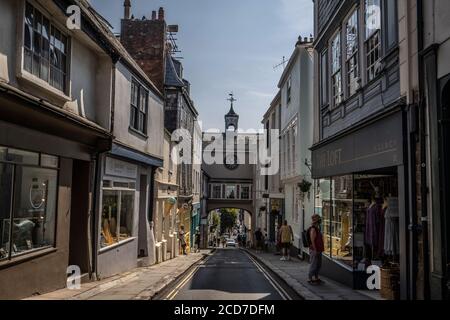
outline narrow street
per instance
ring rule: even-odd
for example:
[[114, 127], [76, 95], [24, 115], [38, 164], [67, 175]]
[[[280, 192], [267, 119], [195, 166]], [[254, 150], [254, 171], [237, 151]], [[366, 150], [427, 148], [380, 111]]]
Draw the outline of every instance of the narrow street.
[[155, 299], [166, 300], [297, 300], [301, 298], [292, 291], [292, 290], [281, 283], [275, 275], [269, 272], [252, 258], [244, 251], [234, 248], [228, 249], [218, 249], [211, 257], [197, 265], [194, 269], [189, 271], [181, 279], [158, 295]]

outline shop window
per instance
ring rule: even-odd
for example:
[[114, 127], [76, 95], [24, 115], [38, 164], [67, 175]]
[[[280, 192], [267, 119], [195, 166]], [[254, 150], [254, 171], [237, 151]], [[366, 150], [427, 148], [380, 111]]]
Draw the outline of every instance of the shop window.
[[24, 69], [48, 83], [57, 89], [64, 92], [66, 91], [68, 39], [65, 35], [46, 18], [42, 13], [27, 2], [25, 10], [24, 45]]
[[331, 208], [331, 186], [330, 179], [321, 179], [316, 182], [315, 209], [315, 213], [322, 217], [322, 221], [321, 230], [323, 235], [324, 245], [324, 254], [330, 256], [331, 256]]
[[333, 40], [331, 44], [332, 60], [331, 64], [332, 74], [332, 91], [333, 105], [338, 106], [342, 101], [343, 93], [342, 84], [341, 61], [341, 35], [342, 34], [338, 33]]
[[368, 82], [372, 80], [381, 72], [381, 12], [380, 0], [365, 0], [365, 13], [366, 29], [365, 33], [366, 47], [366, 62]]
[[135, 80], [133, 78], [131, 86], [131, 99], [130, 122], [130, 127], [144, 134], [147, 134], [147, 126], [148, 118], [147, 120], [148, 109], [149, 91], [146, 89]]
[[348, 95], [350, 96], [354, 95], [357, 91], [359, 87], [360, 82], [359, 73], [359, 61], [358, 57], [359, 53], [358, 46], [358, 10], [355, 10], [348, 20], [346, 24], [346, 57], [347, 79], [347, 85]]
[[102, 230], [101, 235], [101, 247], [104, 248], [128, 239], [132, 237], [135, 196], [135, 190], [116, 189], [104, 189], [103, 192]]
[[352, 228], [353, 214], [353, 175], [345, 176], [332, 178], [332, 212], [330, 225], [331, 229], [331, 257], [340, 261], [351, 267], [353, 266], [353, 232]]
[[[41, 249], [55, 246], [55, 231], [58, 173], [57, 169], [50, 169], [39, 167], [39, 154], [12, 149], [0, 148], [0, 233], [1, 240], [0, 247], [0, 259], [7, 259]], [[28, 166], [29, 161], [33, 163], [33, 167]], [[34, 161], [38, 162], [37, 166]], [[1, 162], [7, 160], [8, 162]]]

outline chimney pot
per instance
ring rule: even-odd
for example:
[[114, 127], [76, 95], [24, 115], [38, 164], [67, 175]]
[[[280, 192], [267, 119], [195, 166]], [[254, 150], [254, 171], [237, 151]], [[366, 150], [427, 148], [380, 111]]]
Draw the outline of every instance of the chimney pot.
[[163, 21], [165, 18], [164, 8], [162, 7], [160, 7], [158, 13], [158, 20]]
[[156, 11], [152, 11], [152, 20], [156, 20], [157, 18], [157, 12]]
[[124, 19], [128, 20], [130, 19], [131, 9], [131, 0], [125, 0], [124, 3]]

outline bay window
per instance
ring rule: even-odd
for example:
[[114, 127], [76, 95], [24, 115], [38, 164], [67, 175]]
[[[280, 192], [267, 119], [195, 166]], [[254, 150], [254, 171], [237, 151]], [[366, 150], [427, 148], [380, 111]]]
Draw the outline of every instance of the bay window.
[[341, 35], [339, 32], [332, 41], [331, 46], [332, 59], [331, 63], [332, 77], [332, 90], [333, 106], [341, 105], [343, 92], [342, 87], [341, 59]]
[[53, 87], [63, 92], [66, 92], [67, 70], [68, 38], [37, 9], [27, 2], [25, 10], [24, 41], [24, 63], [23, 68], [28, 72], [48, 83]]

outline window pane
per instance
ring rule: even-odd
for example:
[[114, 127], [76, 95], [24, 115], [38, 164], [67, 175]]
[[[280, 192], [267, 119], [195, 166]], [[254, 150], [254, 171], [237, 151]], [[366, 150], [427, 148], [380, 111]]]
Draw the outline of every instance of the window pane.
[[137, 127], [136, 123], [137, 117], [137, 108], [136, 108], [132, 106], [130, 109], [130, 125], [132, 128], [136, 128]]
[[353, 178], [350, 174], [349, 176], [336, 177], [332, 179], [332, 193], [333, 211], [330, 225], [331, 225], [332, 243], [331, 247], [332, 257], [342, 262], [351, 267], [353, 266], [353, 203]]
[[356, 9], [355, 11], [349, 19], [346, 25], [346, 33], [347, 41], [346, 45], [347, 51], [347, 59], [348, 59], [353, 56], [353, 55], [358, 49], [358, 12]]
[[11, 216], [10, 216], [12, 189], [12, 166], [10, 165], [0, 164], [0, 233], [0, 260], [8, 258], [9, 254], [10, 242], [10, 228]]
[[332, 211], [331, 202], [331, 181], [328, 179], [322, 179], [317, 182], [316, 190], [315, 203], [315, 213], [322, 217], [322, 222], [321, 229], [323, 234], [324, 246], [324, 254], [329, 255], [331, 254], [331, 209]]
[[139, 112], [139, 119], [138, 130], [141, 132], [145, 133], [145, 114], [141, 112]]
[[103, 190], [103, 204], [101, 232], [101, 248], [106, 247], [118, 242], [117, 227], [119, 199], [119, 191]]
[[34, 15], [33, 11], [33, 7], [27, 3], [26, 5], [25, 18], [25, 25], [24, 30], [25, 28], [24, 41], [24, 46], [29, 49], [32, 49], [32, 44], [33, 26], [34, 22], [33, 21], [34, 17], [32, 16]]
[[226, 186], [226, 199], [235, 199], [236, 197], [236, 186]]
[[133, 224], [134, 209], [135, 191], [121, 191], [121, 198], [120, 221], [120, 226], [119, 241], [124, 240], [132, 236]]
[[328, 103], [328, 57], [328, 52], [326, 49], [326, 51], [322, 53], [321, 60], [321, 89], [322, 105], [324, 105]]
[[13, 245], [12, 256], [32, 250], [44, 247], [55, 245], [55, 223], [57, 196], [57, 171], [48, 169], [34, 168], [16, 166], [15, 181], [15, 188], [12, 241]]
[[39, 165], [39, 155], [40, 154], [31, 152], [20, 150], [8, 148], [7, 150], [6, 161], [8, 161], [22, 164], [35, 165]]
[[334, 73], [338, 71], [341, 67], [341, 55], [340, 32], [334, 39], [332, 42], [332, 73]]
[[44, 167], [54, 168], [58, 168], [58, 165], [59, 161], [58, 157], [44, 154], [42, 154], [41, 157], [41, 166]]
[[381, 29], [381, 11], [380, 0], [366, 0], [365, 3], [365, 9], [366, 31], [366, 40], [370, 38], [372, 34]]

